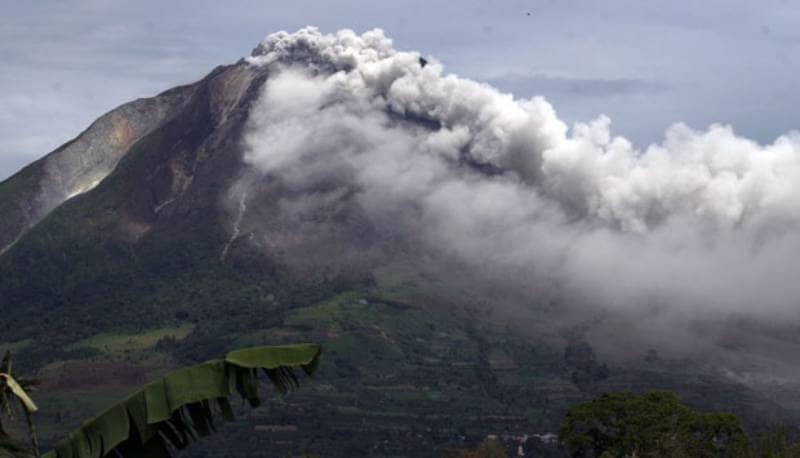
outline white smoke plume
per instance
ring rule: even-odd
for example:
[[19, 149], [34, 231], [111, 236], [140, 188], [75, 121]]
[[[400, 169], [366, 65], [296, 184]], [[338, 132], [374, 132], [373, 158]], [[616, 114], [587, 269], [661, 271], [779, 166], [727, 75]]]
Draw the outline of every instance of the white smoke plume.
[[520, 272], [611, 307], [632, 308], [655, 302], [680, 309], [683, 314], [734, 313], [777, 319], [798, 317], [800, 250], [800, 133], [790, 132], [766, 146], [736, 135], [730, 126], [714, 125], [701, 132], [678, 123], [667, 130], [663, 142], [638, 149], [622, 136], [612, 136], [607, 116], [569, 128], [542, 97], [520, 100], [484, 84], [445, 73], [441, 64], [416, 52], [397, 51], [379, 29], [359, 35], [347, 29], [328, 36], [311, 27], [293, 33], [280, 32], [267, 37], [247, 60], [251, 65], [268, 66], [271, 75], [251, 113], [245, 142], [246, 162], [267, 176], [274, 176], [301, 190], [325, 181], [335, 188], [355, 190], [356, 203], [376, 222], [402, 230], [414, 230], [430, 244], [466, 260], [498, 270]]

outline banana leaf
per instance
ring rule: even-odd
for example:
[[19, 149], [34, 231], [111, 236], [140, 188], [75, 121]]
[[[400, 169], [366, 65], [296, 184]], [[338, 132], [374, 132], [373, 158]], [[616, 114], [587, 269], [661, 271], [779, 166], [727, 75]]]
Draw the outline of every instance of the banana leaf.
[[114, 452], [116, 456], [128, 457], [169, 458], [174, 450], [183, 449], [199, 437], [213, 433], [215, 414], [227, 421], [234, 420], [229, 398], [235, 392], [255, 407], [261, 403], [258, 394], [258, 370], [262, 370], [278, 391], [283, 393], [299, 384], [294, 369], [299, 368], [310, 375], [318, 365], [321, 349], [318, 344], [299, 344], [295, 345], [256, 347], [231, 352], [223, 359], [212, 360], [193, 366], [176, 370], [147, 385], [124, 400], [86, 422], [82, 426], [56, 445], [54, 450], [44, 454], [43, 458], [101, 458]]
[[35, 413], [38, 409], [34, 401], [30, 398], [22, 387], [11, 375], [4, 373], [0, 373], [0, 377], [4, 382], [5, 386], [9, 388], [12, 394], [14, 394], [22, 403], [28, 413]]

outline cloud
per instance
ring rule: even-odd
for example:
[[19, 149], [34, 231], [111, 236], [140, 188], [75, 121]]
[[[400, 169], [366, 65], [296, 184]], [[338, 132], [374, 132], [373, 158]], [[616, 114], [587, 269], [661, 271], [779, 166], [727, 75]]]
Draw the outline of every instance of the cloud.
[[494, 272], [512, 272], [524, 283], [557, 285], [573, 297], [587, 297], [605, 307], [634, 310], [656, 305], [699, 316], [729, 313], [777, 320], [794, 314], [800, 287], [794, 279], [800, 247], [800, 134], [791, 131], [765, 146], [737, 135], [730, 126], [716, 125], [700, 132], [678, 123], [667, 130], [664, 142], [637, 151], [627, 139], [612, 135], [607, 116], [568, 128], [548, 102], [539, 97], [519, 100], [481, 83], [447, 74], [435, 59], [423, 67], [416, 52], [398, 52], [379, 29], [359, 35], [347, 30], [326, 36], [309, 27], [294, 34], [271, 34], [248, 60], [254, 65], [268, 65], [273, 73], [252, 111], [245, 143], [247, 163], [269, 180], [277, 180], [314, 203], [324, 190], [350, 196], [373, 225], [385, 225], [460, 259]]

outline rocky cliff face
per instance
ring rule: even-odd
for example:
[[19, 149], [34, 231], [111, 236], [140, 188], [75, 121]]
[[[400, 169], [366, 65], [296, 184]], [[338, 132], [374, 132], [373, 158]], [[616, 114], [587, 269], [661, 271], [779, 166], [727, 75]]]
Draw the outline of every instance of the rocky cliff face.
[[0, 184], [0, 195], [3, 201], [3, 219], [0, 225], [0, 253], [4, 252], [28, 229], [37, 223], [52, 210], [68, 199], [91, 189], [106, 177], [129, 151], [134, 144], [176, 114], [192, 93], [193, 85], [173, 89], [157, 96], [127, 103], [102, 116], [80, 135]]
[[[204, 143], [216, 130], [215, 143], [227, 138], [230, 151], [239, 152], [235, 134], [229, 135], [229, 129], [240, 129], [248, 104], [247, 95], [258, 89], [250, 85], [263, 71], [243, 63], [219, 68], [198, 83], [175, 88], [151, 98], [139, 99], [121, 106], [102, 116], [77, 137], [21, 171], [0, 184], [0, 253], [5, 252], [28, 230], [53, 210], [68, 200], [92, 189], [105, 179], [130, 152], [138, 148], [139, 154], [161, 161], [149, 170], [139, 170], [147, 176], [136, 194], [154, 193], [150, 213], [159, 214], [189, 188], [198, 163], [208, 160], [215, 145]], [[152, 134], [159, 139], [166, 135], [171, 143], [154, 145], [153, 139], [146, 140]], [[140, 229], [131, 228], [133, 234]], [[202, 118], [202, 125], [195, 124]]]

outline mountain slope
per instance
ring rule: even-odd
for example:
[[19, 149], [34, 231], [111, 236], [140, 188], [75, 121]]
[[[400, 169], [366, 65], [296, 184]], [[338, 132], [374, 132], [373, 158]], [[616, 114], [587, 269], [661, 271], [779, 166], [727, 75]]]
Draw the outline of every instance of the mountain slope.
[[77, 137], [41, 159], [31, 164], [15, 175], [0, 183], [0, 212], [4, 217], [0, 225], [0, 253], [4, 251], [28, 229], [67, 199], [90, 189], [114, 169], [120, 159], [126, 155], [133, 144], [159, 126], [178, 111], [194, 88], [188, 86], [172, 89], [152, 98], [137, 100], [123, 105], [102, 116]]

